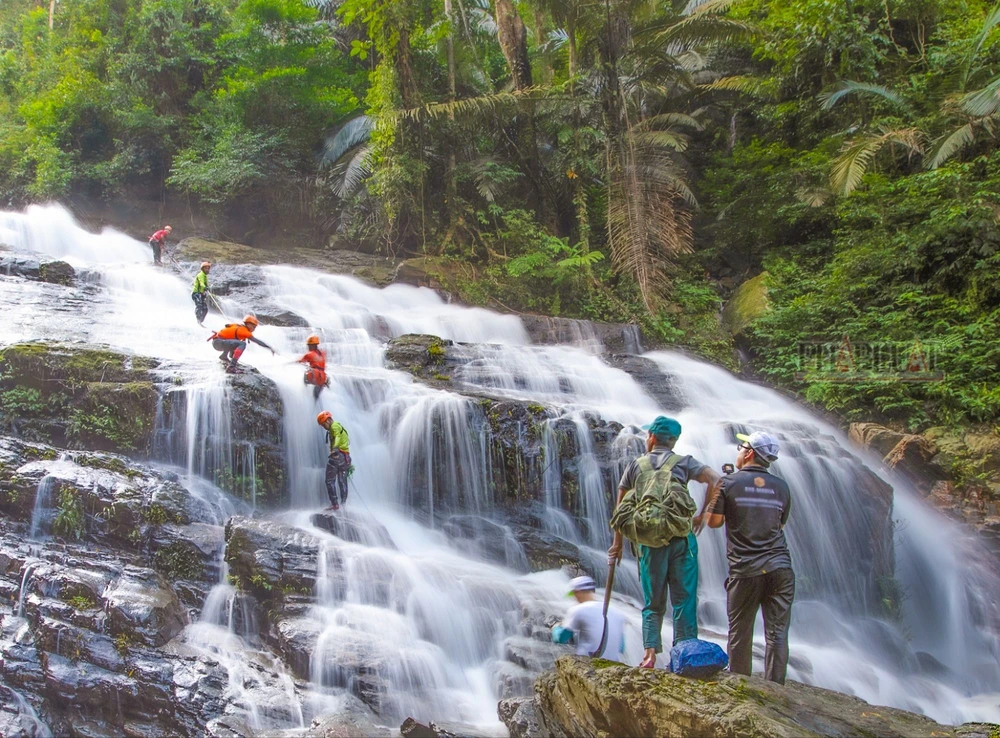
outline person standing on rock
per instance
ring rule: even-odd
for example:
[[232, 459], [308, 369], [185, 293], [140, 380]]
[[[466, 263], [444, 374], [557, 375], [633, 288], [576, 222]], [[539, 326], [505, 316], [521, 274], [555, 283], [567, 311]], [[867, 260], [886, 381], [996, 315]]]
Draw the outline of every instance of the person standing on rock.
[[163, 229], [156, 231], [149, 239], [149, 244], [153, 252], [154, 260], [155, 265], [162, 265], [161, 257], [166, 238], [172, 231], [171, 225], [165, 225]]
[[274, 349], [267, 344], [252, 335], [259, 323], [256, 317], [252, 315], [246, 315], [242, 324], [228, 324], [222, 329], [209, 337], [215, 350], [221, 352], [220, 359], [227, 364], [226, 371], [230, 373], [235, 373], [239, 371], [238, 362], [247, 345], [247, 341], [255, 343], [271, 351], [272, 355], [276, 354]]
[[605, 644], [603, 652], [595, 656], [624, 663], [624, 617], [614, 607], [609, 607], [607, 614], [607, 637], [604, 637], [605, 620], [603, 610], [603, 602], [595, 597], [596, 585], [591, 576], [578, 576], [571, 581], [571, 589], [567, 596], [575, 597], [578, 603], [570, 608], [561, 624], [553, 629], [553, 642], [564, 643], [567, 636], [576, 637], [576, 655], [589, 657], [599, 649], [603, 638]]
[[327, 437], [330, 447], [330, 453], [327, 464], [325, 480], [327, 491], [331, 504], [325, 509], [336, 511], [345, 503], [348, 495], [348, 476], [352, 467], [349, 449], [349, 437], [345, 428], [338, 422], [334, 420], [331, 413], [327, 411], [323, 411], [317, 415], [317, 423], [327, 431]]
[[198, 324], [202, 325], [208, 311], [207, 297], [209, 288], [208, 281], [208, 277], [211, 266], [210, 262], [205, 261], [201, 265], [200, 269], [195, 278], [193, 284], [192, 299], [196, 305], [195, 313]]
[[710, 506], [707, 524], [712, 528], [726, 527], [729, 574], [726, 583], [729, 625], [728, 650], [731, 673], [751, 675], [754, 624], [758, 610], [762, 608], [765, 632], [765, 679], [784, 684], [789, 656], [788, 633], [795, 588], [795, 578], [783, 529], [789, 517], [791, 498], [787, 484], [768, 470], [778, 456], [778, 443], [769, 433], [756, 432], [750, 435], [736, 434], [739, 441], [736, 471], [725, 478], [722, 491]]
[[304, 376], [305, 384], [313, 386], [314, 399], [318, 399], [319, 395], [329, 382], [325, 371], [326, 361], [326, 353], [319, 348], [320, 340], [318, 335], [312, 335], [307, 338], [307, 352], [296, 362], [310, 366]]
[[[718, 494], [721, 477], [708, 466], [692, 457], [675, 454], [673, 448], [681, 433], [681, 424], [674, 419], [659, 416], [647, 427], [647, 453], [629, 464], [620, 480], [615, 513], [611, 520], [615, 530], [613, 543], [608, 552], [610, 563], [620, 561], [624, 532], [638, 545], [639, 574], [644, 596], [642, 626], [645, 654], [640, 666], [651, 669], [655, 666], [657, 653], [662, 652], [661, 630], [668, 596], [673, 610], [673, 644], [698, 637], [697, 621], [698, 549], [695, 535], [703, 526], [704, 512], [691, 520], [697, 508], [687, 491], [687, 483], [692, 480], [707, 484], [706, 504]], [[650, 525], [636, 526], [634, 513], [649, 509], [644, 503], [650, 499], [658, 500], [658, 513]], [[626, 514], [632, 523], [618, 527]], [[633, 492], [624, 504], [628, 492]]]

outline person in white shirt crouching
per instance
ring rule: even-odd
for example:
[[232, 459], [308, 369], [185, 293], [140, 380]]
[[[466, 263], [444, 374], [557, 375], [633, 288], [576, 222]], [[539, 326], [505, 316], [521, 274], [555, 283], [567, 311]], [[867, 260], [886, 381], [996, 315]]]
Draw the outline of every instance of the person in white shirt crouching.
[[[603, 611], [603, 602], [595, 596], [596, 584], [590, 576], [581, 576], [573, 579], [571, 583], [571, 590], [567, 596], [575, 597], [578, 603], [570, 608], [561, 624], [553, 629], [553, 641], [558, 643], [575, 642], [575, 654], [582, 656], [593, 656], [615, 661], [624, 662], [624, 618], [614, 607], [609, 607], [606, 620]], [[605, 627], [607, 627], [607, 636], [604, 640], [604, 647], [602, 653], [596, 653], [601, 646]]]

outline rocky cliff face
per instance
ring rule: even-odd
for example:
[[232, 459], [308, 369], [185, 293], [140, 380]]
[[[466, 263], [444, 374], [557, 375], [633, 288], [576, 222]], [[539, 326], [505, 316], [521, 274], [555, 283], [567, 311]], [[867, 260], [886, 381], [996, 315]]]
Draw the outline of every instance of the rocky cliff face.
[[[114, 351], [102, 346], [26, 343], [13, 345], [0, 351], [0, 424], [5, 431], [23, 438], [67, 448], [108, 451], [181, 464], [187, 453], [186, 431], [190, 398], [181, 371], [161, 366], [156, 360]], [[211, 429], [217, 434], [215, 446], [207, 445], [200, 471], [231, 493], [264, 506], [287, 503], [286, 465], [283, 448], [282, 401], [274, 383], [255, 371], [228, 377], [223, 417], [229, 427]]]
[[66, 450], [2, 436], [0, 443], [0, 693], [9, 712], [0, 707], [0, 734], [25, 736], [23, 719], [16, 717], [17, 700], [25, 700], [57, 735], [195, 734], [225, 707], [221, 686], [229, 679], [224, 668], [195, 649], [168, 646], [197, 614], [211, 586], [219, 577], [219, 553], [223, 540], [220, 522], [234, 511], [226, 498], [199, 498], [177, 483], [176, 478], [113, 454]]
[[943, 428], [932, 428], [921, 434], [904, 433], [875, 423], [852, 423], [848, 429], [851, 440], [881, 458], [885, 467], [905, 477], [925, 499], [951, 518], [966, 525], [996, 552], [1000, 553], [1000, 436], [992, 426], [975, 427], [960, 431]]
[[713, 681], [692, 680], [661, 671], [630, 668], [601, 660], [590, 661], [577, 657], [560, 657], [554, 668], [537, 679], [534, 698], [501, 701], [498, 711], [513, 738], [603, 738], [611, 736], [641, 736], [725, 738], [769, 738], [863, 736], [890, 738], [947, 737], [992, 738], [1000, 732], [1000, 726], [983, 724], [945, 726], [910, 712], [872, 705], [848, 695], [792, 682], [783, 686], [757, 678], [724, 674]]

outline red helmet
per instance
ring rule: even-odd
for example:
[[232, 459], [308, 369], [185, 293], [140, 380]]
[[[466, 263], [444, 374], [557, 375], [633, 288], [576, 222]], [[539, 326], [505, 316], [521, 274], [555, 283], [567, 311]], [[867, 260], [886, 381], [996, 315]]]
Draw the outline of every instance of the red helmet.
[[326, 422], [332, 419], [332, 414], [328, 411], [321, 411], [317, 416], [317, 424], [322, 425]]
[[320, 345], [320, 339], [318, 335], [311, 335], [306, 339], [307, 346], [316, 345]]
[[243, 320], [245, 325], [257, 327], [259, 323], [258, 319], [252, 315], [247, 315]]

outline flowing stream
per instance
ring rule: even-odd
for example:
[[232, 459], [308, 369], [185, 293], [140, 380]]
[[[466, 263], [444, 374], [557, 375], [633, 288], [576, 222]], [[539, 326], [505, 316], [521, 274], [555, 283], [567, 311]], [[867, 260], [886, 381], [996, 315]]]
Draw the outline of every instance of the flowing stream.
[[[546, 530], [579, 545], [595, 567], [602, 570], [612, 487], [598, 464], [589, 422], [597, 417], [623, 424], [612, 451], [618, 473], [642, 445], [637, 427], [661, 412], [657, 402], [632, 377], [602, 360], [600, 342], [583, 331], [567, 345], [533, 346], [518, 317], [447, 304], [431, 290], [396, 284], [380, 290], [349, 277], [286, 266], [264, 267], [266, 293], [272, 304], [305, 318], [310, 328], [261, 327], [256, 334], [278, 350], [278, 357], [251, 343], [242, 360], [276, 382], [284, 403], [284, 439], [293, 508], [280, 517], [322, 541], [314, 599], [305, 616], [318, 639], [310, 659], [311, 691], [303, 697], [288, 679], [285, 705], [257, 705], [248, 663], [262, 650], [231, 586], [222, 581], [184, 637], [220, 655], [255, 727], [297, 727], [336, 704], [360, 673], [388, 695], [382, 711], [388, 716], [473, 723], [503, 733], [496, 719], [498, 666], [525, 609], [562, 613], [567, 576], [555, 571], [524, 575], [509, 566], [524, 558], [515, 540], [501, 561], [476, 561], [440, 527], [454, 512], [493, 517], [493, 485], [497, 477], [475, 397], [423, 386], [406, 373], [387, 368], [384, 347], [388, 337], [422, 332], [463, 343], [456, 386], [552, 407], [549, 423], [568, 421], [575, 430], [576, 510], [559, 507], [562, 472], [552, 461], [542, 471]], [[787, 530], [799, 587], [792, 620], [790, 677], [953, 723], [1000, 719], [1000, 665], [996, 635], [998, 578], [995, 572], [967, 564], [979, 550], [963, 531], [924, 505], [902, 481], [879, 472], [895, 489], [890, 551], [879, 551], [860, 458], [841, 433], [778, 393], [737, 379], [721, 369], [678, 353], [657, 351], [645, 355], [666, 375], [683, 408], [675, 414], [686, 429], [677, 448], [717, 468], [735, 457], [734, 431], [764, 427], [779, 435], [783, 453], [774, 470], [792, 486], [793, 508]], [[26, 340], [87, 341], [160, 358], [185, 374], [188, 425], [163, 443], [193, 478], [233, 455], [225, 378], [206, 339], [211, 331], [195, 324], [189, 286], [195, 272], [154, 268], [148, 246], [111, 230], [89, 234], [58, 206], [0, 214], [0, 241], [16, 251], [58, 257], [77, 267], [80, 283], [56, 303], [54, 286], [0, 276], [0, 345]], [[328, 409], [349, 429], [355, 473], [347, 509], [362, 535], [347, 543], [311, 525], [310, 514], [326, 504], [324, 435], [314, 420], [319, 409]], [[706, 530], [699, 539], [701, 623], [704, 637], [725, 643], [724, 532]], [[295, 360], [310, 332], [319, 332], [327, 353], [331, 387], [315, 402]], [[636, 664], [641, 653], [637, 577], [627, 561], [616, 587], [628, 618], [627, 655]], [[876, 555], [894, 557], [897, 582], [873, 582], [862, 573]], [[905, 594], [898, 618], [878, 617], [881, 587], [892, 584]], [[254, 306], [224, 298], [221, 304], [232, 319]], [[344, 582], [327, 575], [333, 556], [343, 557]], [[558, 459], [550, 426], [541, 428], [551, 458]], [[205, 325], [217, 329], [226, 321], [213, 311]], [[699, 504], [705, 489], [690, 485]]]

